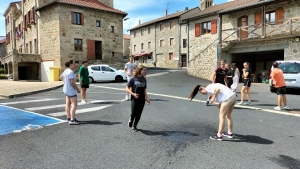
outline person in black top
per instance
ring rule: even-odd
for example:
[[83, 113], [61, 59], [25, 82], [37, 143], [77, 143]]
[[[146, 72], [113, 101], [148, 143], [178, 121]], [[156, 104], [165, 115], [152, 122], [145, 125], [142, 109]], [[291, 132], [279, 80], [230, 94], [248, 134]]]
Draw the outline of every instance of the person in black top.
[[146, 72], [146, 67], [142, 65], [141, 65], [136, 68], [134, 77], [130, 80], [126, 87], [126, 91], [131, 94], [131, 115], [129, 119], [128, 125], [133, 131], [137, 132], [137, 125], [141, 117], [142, 112], [145, 104], [145, 99], [150, 105], [150, 101], [148, 98], [147, 92], [146, 90], [147, 86], [147, 82], [145, 78]]
[[[247, 62], [246, 61], [243, 65], [244, 67], [242, 76], [244, 84], [241, 90], [241, 101], [237, 104], [242, 105], [242, 104], [246, 105], [251, 105], [251, 96], [250, 92], [251, 82], [250, 76], [251, 78], [251, 71], [249, 67], [249, 63]], [[248, 103], [244, 103], [244, 96], [246, 91], [247, 93], [248, 99]]]
[[227, 87], [231, 89], [231, 86], [233, 83], [234, 72], [231, 68], [229, 64], [225, 64], [225, 68], [228, 70], [227, 75]]

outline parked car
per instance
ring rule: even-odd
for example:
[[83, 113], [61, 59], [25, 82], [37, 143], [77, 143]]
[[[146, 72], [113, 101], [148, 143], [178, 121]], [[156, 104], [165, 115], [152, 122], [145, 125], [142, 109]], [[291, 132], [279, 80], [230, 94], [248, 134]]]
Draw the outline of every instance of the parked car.
[[8, 74], [5, 76], [9, 79], [13, 79], [13, 74]]
[[124, 70], [118, 70], [117, 68], [111, 67], [108, 65], [101, 64], [99, 65], [92, 65], [88, 66], [89, 76], [90, 83], [94, 82], [113, 81], [120, 82], [125, 81], [127, 80], [127, 76]]
[[[300, 89], [300, 61], [277, 61], [279, 65], [278, 64], [278, 68], [279, 68], [283, 71], [284, 77], [286, 84], [286, 88]], [[270, 90], [271, 92], [275, 92], [275, 88], [272, 86], [271, 81], [271, 76], [269, 82]], [[270, 75], [273, 69], [273, 65], [270, 72]]]

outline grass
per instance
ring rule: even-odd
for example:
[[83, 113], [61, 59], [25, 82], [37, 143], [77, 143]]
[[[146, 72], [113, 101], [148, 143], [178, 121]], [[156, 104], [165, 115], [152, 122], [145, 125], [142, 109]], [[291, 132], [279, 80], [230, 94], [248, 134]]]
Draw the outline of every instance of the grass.
[[0, 79], [7, 79], [6, 74], [0, 74]]

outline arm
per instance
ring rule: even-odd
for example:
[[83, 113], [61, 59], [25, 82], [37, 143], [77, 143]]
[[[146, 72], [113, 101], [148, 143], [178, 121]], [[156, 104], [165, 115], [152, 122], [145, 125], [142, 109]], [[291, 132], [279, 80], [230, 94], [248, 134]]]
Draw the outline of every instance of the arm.
[[214, 84], [216, 75], [216, 72], [214, 72], [212, 79], [212, 84]]
[[131, 91], [131, 87], [127, 86], [126, 87], [126, 92], [127, 92], [133, 96], [137, 99], [138, 98], [138, 94], [134, 93]]
[[245, 72], [244, 70], [244, 77], [248, 77], [249, 73], [250, 72]]
[[72, 87], [76, 89], [77, 93], [80, 93], [80, 89], [78, 88], [74, 79], [70, 79], [70, 80]]
[[225, 85], [228, 86], [227, 81], [227, 74], [224, 78]]
[[146, 89], [144, 91], [145, 98], [149, 106], [150, 102], [150, 101], [148, 97]]
[[212, 104], [215, 100], [215, 99], [219, 93], [220, 89], [221, 88], [216, 88], [214, 91], [214, 95], [212, 97], [210, 101]]

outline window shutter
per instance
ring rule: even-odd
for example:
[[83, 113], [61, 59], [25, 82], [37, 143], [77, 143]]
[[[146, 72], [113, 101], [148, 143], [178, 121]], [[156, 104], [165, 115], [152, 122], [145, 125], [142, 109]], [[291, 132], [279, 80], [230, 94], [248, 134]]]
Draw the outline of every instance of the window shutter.
[[262, 13], [261, 12], [257, 12], [256, 14], [255, 12], [255, 28], [259, 28], [260, 23], [261, 25]]
[[35, 17], [34, 6], [32, 9], [32, 17], [34, 21], [36, 20]]
[[277, 9], [276, 10], [276, 24], [283, 24], [284, 15], [284, 11], [282, 7], [281, 7]]
[[195, 26], [195, 36], [198, 37], [199, 37], [201, 33], [200, 30], [200, 23], [196, 23]]
[[74, 24], [74, 12], [71, 12], [71, 24]]
[[84, 15], [85, 14], [81, 13], [81, 25], [84, 25]]
[[212, 20], [211, 23], [211, 34], [216, 34], [217, 32], [217, 20], [215, 19], [216, 20]]
[[27, 23], [27, 14], [25, 14], [24, 27], [26, 27]]
[[94, 60], [96, 55], [95, 46], [95, 41], [93, 40], [87, 40], [87, 50], [88, 48], [87, 52], [87, 56], [88, 60]]

